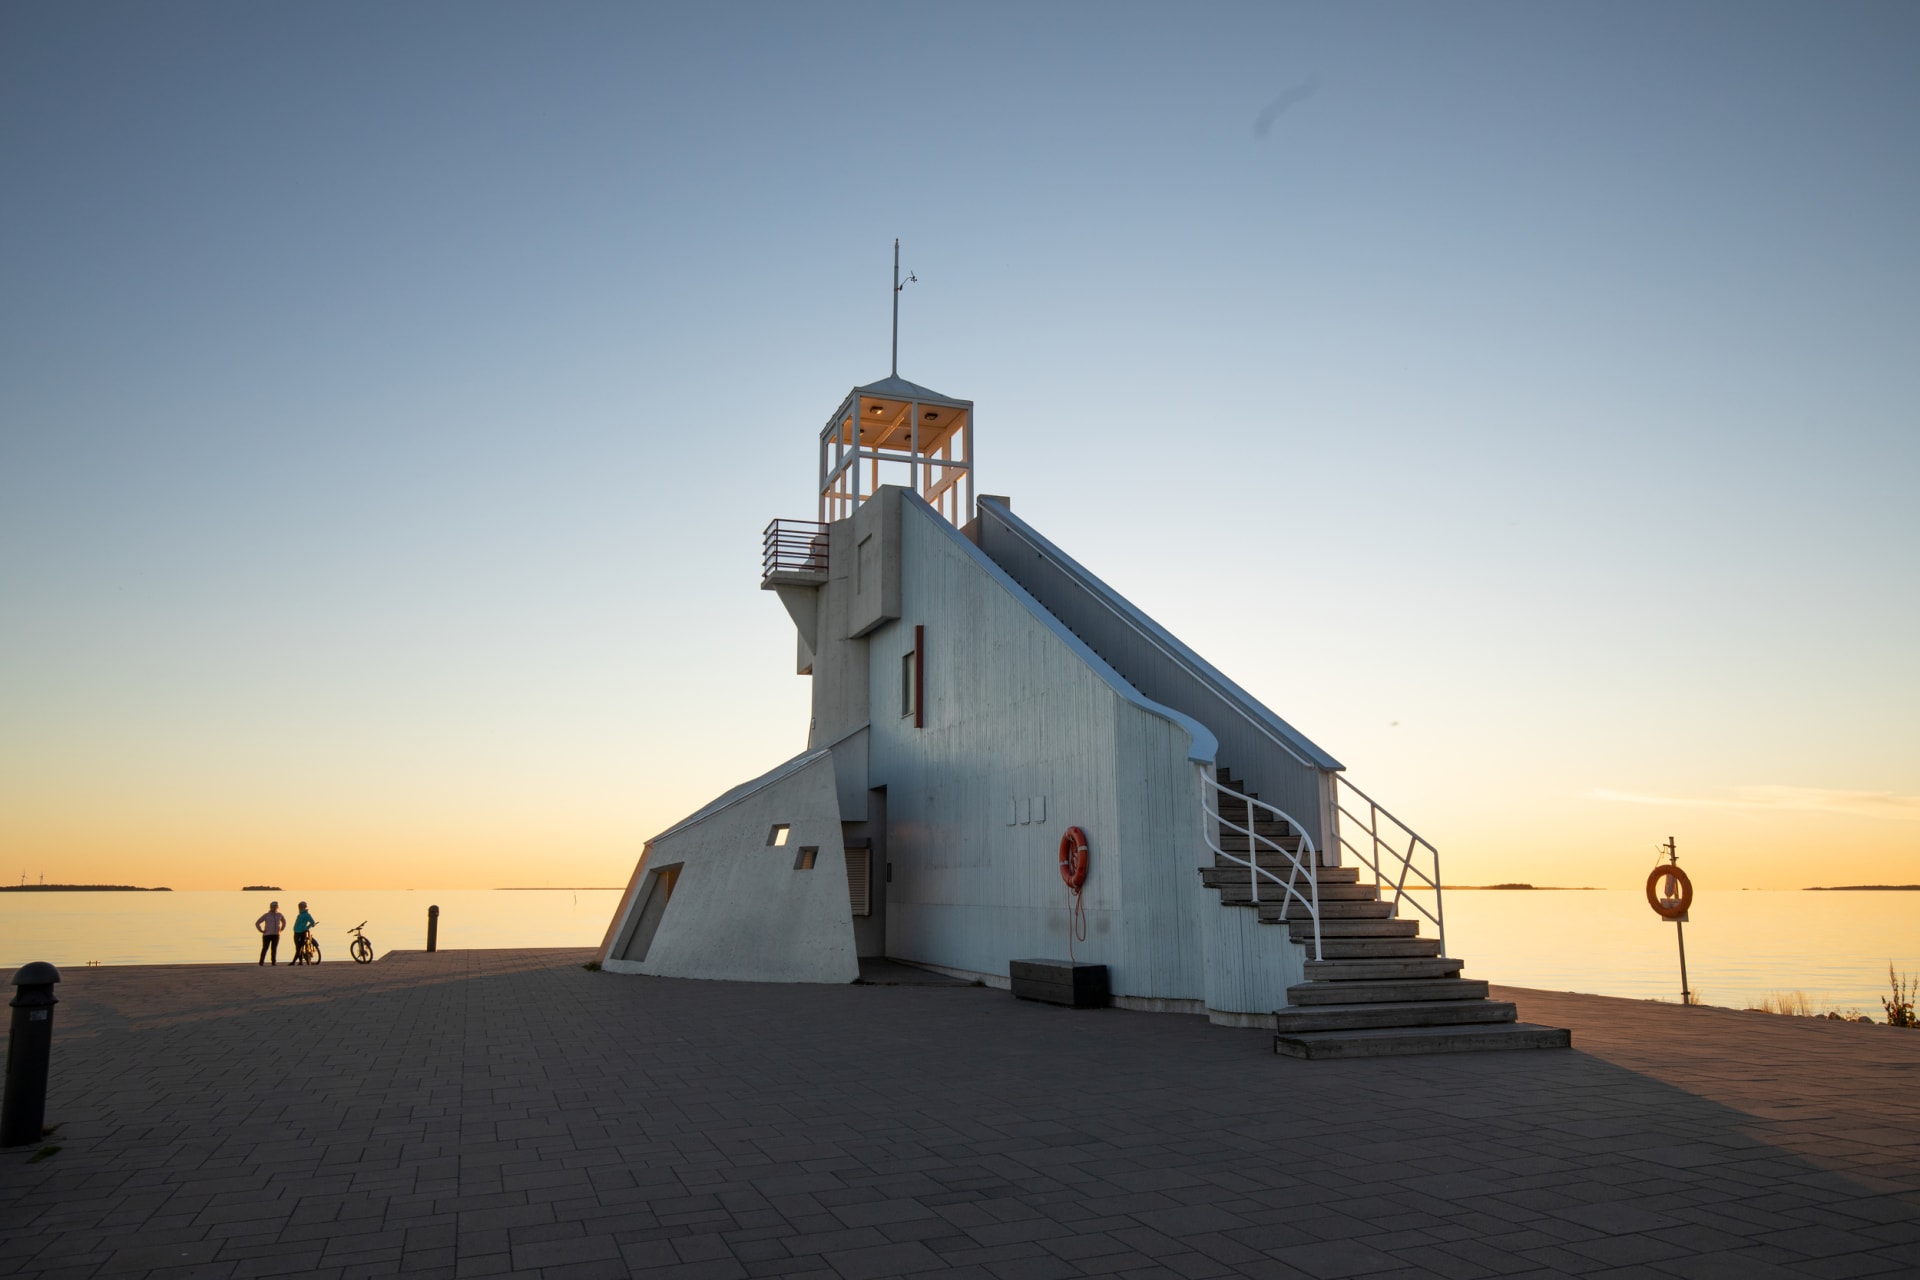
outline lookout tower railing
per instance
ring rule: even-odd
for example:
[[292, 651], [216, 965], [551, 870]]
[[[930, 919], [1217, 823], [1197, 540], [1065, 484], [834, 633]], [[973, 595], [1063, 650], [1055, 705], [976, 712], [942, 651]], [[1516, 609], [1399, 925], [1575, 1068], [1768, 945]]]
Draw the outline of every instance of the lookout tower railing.
[[828, 572], [828, 525], [817, 521], [775, 518], [763, 532], [763, 583], [777, 576], [824, 581]]

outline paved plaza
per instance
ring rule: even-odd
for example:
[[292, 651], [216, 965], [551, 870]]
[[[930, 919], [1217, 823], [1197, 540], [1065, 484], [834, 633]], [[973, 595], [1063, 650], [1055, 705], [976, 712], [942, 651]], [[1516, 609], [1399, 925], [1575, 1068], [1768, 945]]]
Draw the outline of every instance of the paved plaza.
[[1196, 1017], [1034, 1006], [987, 987], [918, 984], [906, 970], [854, 987], [776, 986], [623, 977], [583, 970], [588, 951], [397, 952], [371, 965], [100, 968], [67, 971], [57, 1015], [47, 1158], [26, 1147], [0, 1153], [0, 1274], [15, 1276], [742, 1276], [1193, 1277], [1499, 1276], [1720, 1277], [1920, 1275], [1920, 1032], [1499, 988], [1526, 1020], [1573, 1028], [1573, 1051], [1329, 1061], [1273, 1057], [1266, 1032], [1215, 1027]]

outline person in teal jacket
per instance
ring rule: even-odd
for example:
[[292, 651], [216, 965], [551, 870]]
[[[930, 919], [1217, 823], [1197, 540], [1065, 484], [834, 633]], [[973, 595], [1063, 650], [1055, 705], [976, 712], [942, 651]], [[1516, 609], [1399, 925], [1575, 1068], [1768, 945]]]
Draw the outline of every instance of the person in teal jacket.
[[308, 904], [303, 901], [298, 904], [299, 909], [293, 925], [294, 937], [294, 964], [302, 964], [309, 963], [306, 952], [307, 934], [318, 923], [308, 911]]

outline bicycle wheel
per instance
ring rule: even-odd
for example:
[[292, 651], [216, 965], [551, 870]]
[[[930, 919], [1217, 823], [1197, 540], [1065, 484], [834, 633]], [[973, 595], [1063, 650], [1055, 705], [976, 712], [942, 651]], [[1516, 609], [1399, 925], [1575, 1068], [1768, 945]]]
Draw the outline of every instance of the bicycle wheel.
[[373, 958], [373, 950], [369, 941], [363, 937], [359, 937], [352, 943], [351, 952], [354, 960], [359, 963], [370, 963]]
[[322, 954], [320, 945], [317, 940], [309, 939], [310, 955], [309, 963], [316, 964], [322, 962]]

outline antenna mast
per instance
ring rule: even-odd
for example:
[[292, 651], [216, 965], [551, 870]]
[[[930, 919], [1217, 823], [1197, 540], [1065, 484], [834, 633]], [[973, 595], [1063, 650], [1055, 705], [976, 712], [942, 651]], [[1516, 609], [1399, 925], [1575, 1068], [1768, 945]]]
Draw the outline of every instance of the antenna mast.
[[891, 376], [897, 377], [899, 299], [905, 284], [917, 282], [917, 278], [910, 271], [905, 282], [900, 279], [900, 240], [896, 237], [894, 245], [893, 298]]

